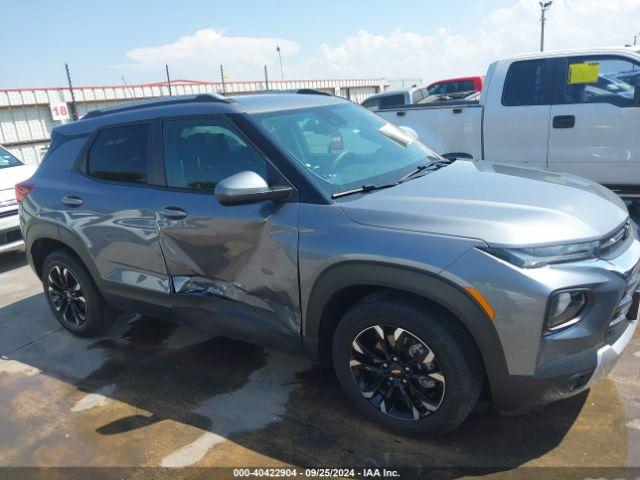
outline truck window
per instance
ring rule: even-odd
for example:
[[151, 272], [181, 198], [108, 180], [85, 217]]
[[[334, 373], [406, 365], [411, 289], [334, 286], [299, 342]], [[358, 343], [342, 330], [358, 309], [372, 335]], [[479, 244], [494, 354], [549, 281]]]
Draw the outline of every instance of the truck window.
[[545, 60], [529, 60], [525, 61], [519, 61], [512, 63], [508, 70], [503, 91], [502, 102], [503, 106], [520, 106], [541, 105], [545, 103], [544, 88]]
[[390, 108], [398, 106], [402, 106], [405, 105], [405, 98], [403, 94], [394, 94], [396, 95], [391, 95], [380, 98], [380, 108]]
[[379, 108], [380, 104], [380, 100], [379, 96], [374, 98], [370, 98], [363, 101], [361, 105], [366, 108], [372, 110], [376, 110]]
[[587, 56], [570, 58], [569, 57], [565, 74], [562, 78], [562, 95], [559, 103], [568, 104], [593, 103], [607, 103], [622, 107], [633, 106], [637, 77], [640, 72], [640, 65], [628, 59], [617, 57]]

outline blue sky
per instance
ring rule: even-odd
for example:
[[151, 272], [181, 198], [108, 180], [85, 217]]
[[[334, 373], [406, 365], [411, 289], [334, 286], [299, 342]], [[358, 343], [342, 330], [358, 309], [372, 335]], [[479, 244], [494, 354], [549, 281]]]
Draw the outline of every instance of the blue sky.
[[[0, 87], [51, 86], [65, 84], [64, 62], [69, 62], [76, 84], [119, 84], [123, 74], [130, 83], [162, 80], [162, 65], [169, 63], [173, 76], [217, 81], [219, 64], [224, 63], [231, 80], [260, 78], [260, 65], [267, 63], [273, 76], [278, 71], [275, 44], [282, 45], [286, 78], [328, 78], [361, 76], [414, 77], [426, 80], [461, 73], [483, 73], [488, 63], [500, 55], [535, 50], [538, 40], [538, 8], [536, 0], [449, 1], [413, 0], [340, 0], [307, 1], [279, 0], [212, 1], [112, 0], [20, 1], [0, 0], [2, 19], [0, 62], [3, 66]], [[609, 3], [603, 11], [597, 0], [556, 0], [550, 13], [548, 41], [556, 48], [591, 46], [595, 43], [618, 44], [633, 38], [634, 28], [640, 29], [640, 0], [619, 0]]]

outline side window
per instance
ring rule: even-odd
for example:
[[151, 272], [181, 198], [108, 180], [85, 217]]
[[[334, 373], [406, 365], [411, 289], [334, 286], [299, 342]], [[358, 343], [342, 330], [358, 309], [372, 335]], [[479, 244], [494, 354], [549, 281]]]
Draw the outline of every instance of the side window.
[[213, 190], [217, 182], [234, 174], [247, 170], [255, 171], [268, 181], [267, 164], [259, 153], [241, 137], [235, 128], [224, 119], [190, 119], [165, 121], [163, 127], [164, 156], [167, 186], [204, 190]]
[[381, 98], [380, 108], [388, 108], [405, 105], [405, 98], [403, 94], [396, 94], [387, 96]]
[[145, 124], [139, 124], [103, 129], [97, 136], [89, 152], [87, 171], [89, 175], [99, 179], [122, 182], [147, 183], [147, 165], [149, 134], [149, 126]]
[[561, 103], [568, 104], [591, 103], [607, 103], [623, 107], [634, 105], [635, 86], [637, 81], [637, 76], [640, 72], [640, 66], [632, 61], [617, 57], [581, 57], [568, 59], [568, 66], [563, 79]]
[[528, 60], [526, 61], [519, 61], [512, 63], [508, 70], [504, 87], [502, 99], [503, 106], [522, 106], [541, 105], [545, 104], [544, 86], [545, 60]]
[[366, 100], [362, 102], [362, 106], [369, 109], [374, 109], [374, 110], [378, 108], [380, 100], [377, 97], [375, 98], [366, 99]]

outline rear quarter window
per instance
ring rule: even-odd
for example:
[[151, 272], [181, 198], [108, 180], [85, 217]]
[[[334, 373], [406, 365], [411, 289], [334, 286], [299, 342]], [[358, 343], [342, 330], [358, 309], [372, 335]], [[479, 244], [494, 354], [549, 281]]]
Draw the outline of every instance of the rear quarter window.
[[505, 106], [523, 106], [542, 105], [546, 103], [545, 92], [545, 60], [527, 60], [523, 61], [517, 61], [511, 64], [507, 73], [502, 96], [502, 104]]

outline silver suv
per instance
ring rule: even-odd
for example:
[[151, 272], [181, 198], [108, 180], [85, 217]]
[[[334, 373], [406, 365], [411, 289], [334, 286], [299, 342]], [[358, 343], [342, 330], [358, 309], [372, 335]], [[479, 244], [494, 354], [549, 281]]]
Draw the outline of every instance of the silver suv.
[[305, 94], [275, 94], [228, 98], [210, 95], [179, 97], [91, 112], [79, 121], [56, 128], [44, 163], [30, 180], [19, 185], [20, 218], [30, 264], [42, 280], [51, 311], [64, 327], [76, 335], [96, 335], [109, 327], [120, 310], [177, 319], [215, 332], [332, 363], [346, 395], [365, 416], [386, 427], [405, 434], [441, 435], [455, 428], [471, 413], [484, 387], [498, 411], [520, 411], [581, 392], [610, 370], [637, 327], [640, 246], [638, 232], [623, 203], [607, 189], [581, 178], [514, 166], [442, 159], [410, 135], [363, 108], [335, 97]]

